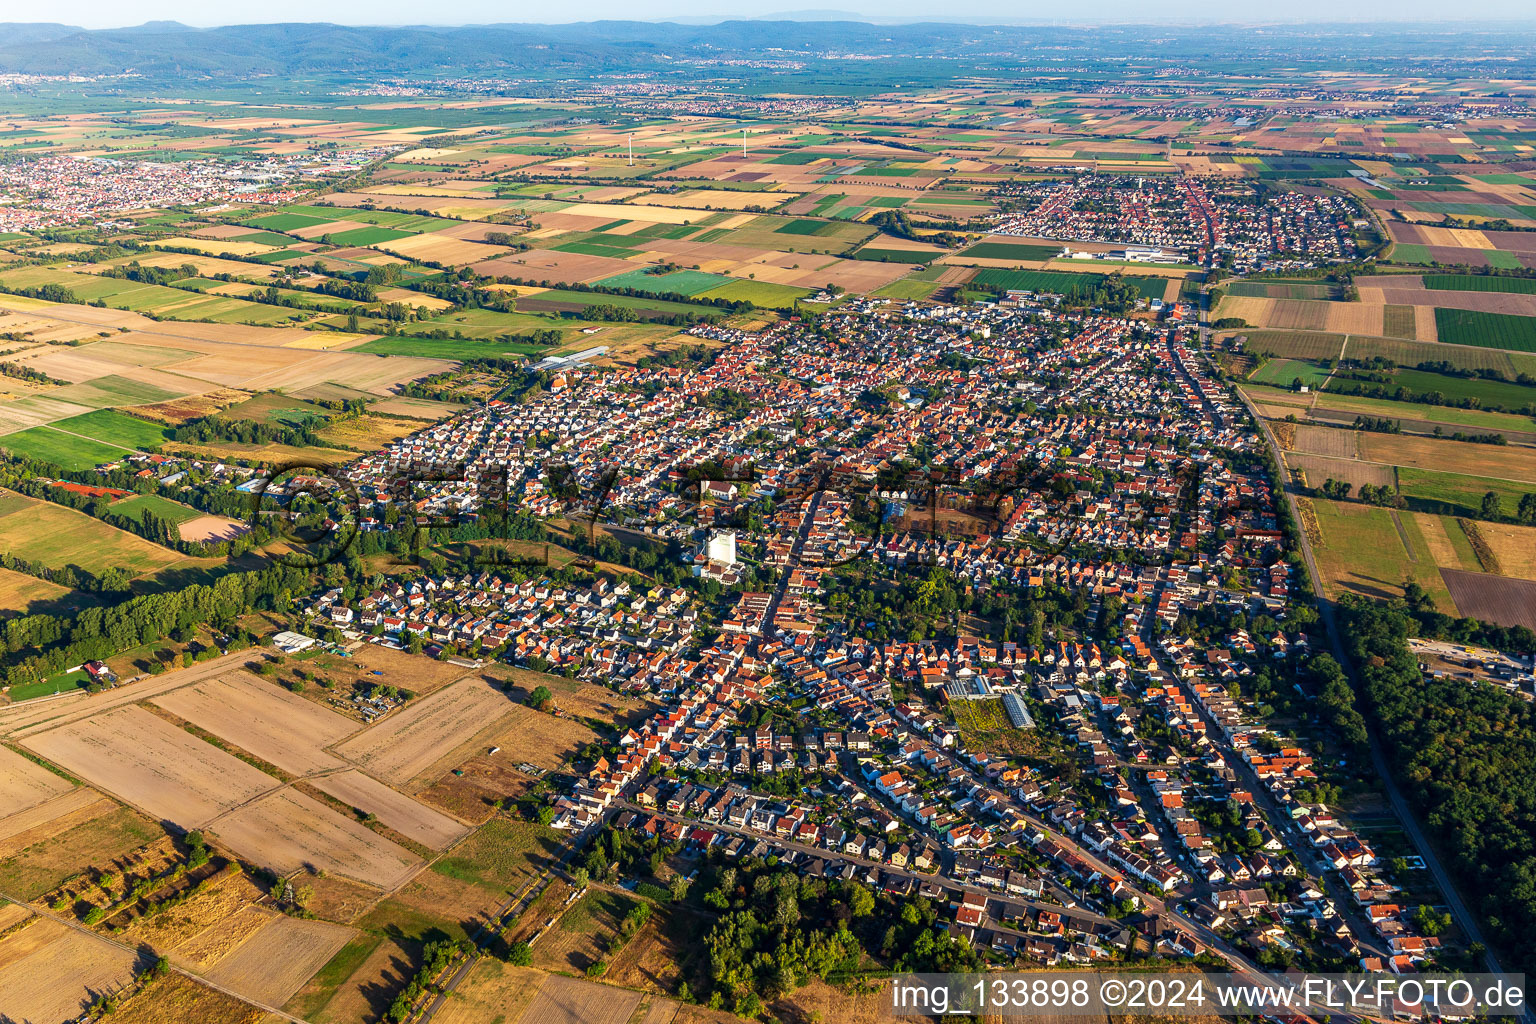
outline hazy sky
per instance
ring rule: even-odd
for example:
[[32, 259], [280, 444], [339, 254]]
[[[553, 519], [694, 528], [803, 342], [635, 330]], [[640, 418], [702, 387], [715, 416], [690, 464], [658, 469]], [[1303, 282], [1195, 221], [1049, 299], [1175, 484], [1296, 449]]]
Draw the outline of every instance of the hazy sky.
[[566, 22], [613, 18], [642, 20], [678, 17], [757, 17], [790, 11], [830, 9], [893, 18], [1039, 20], [1062, 19], [1063, 23], [1120, 22], [1294, 22], [1299, 20], [1358, 21], [1367, 20], [1536, 19], [1536, 6], [1529, 0], [1474, 0], [1450, 5], [1441, 0], [1290, 0], [1283, 4], [1173, 0], [1081, 0], [1065, 4], [1055, 0], [964, 0], [939, 3], [928, 0], [894, 0], [806, 3], [789, 0], [572, 0], [557, 4], [508, 3], [503, 0], [461, 0], [449, 5], [423, 5], [417, 0], [268, 0], [258, 3], [209, 4], [206, 0], [52, 0], [45, 4], [22, 4], [17, 0], [0, 1], [0, 21], [53, 21], [93, 28], [130, 26], [149, 20], [170, 19], [197, 26], [292, 21], [384, 25], [417, 24], [480, 24], [504, 22]]

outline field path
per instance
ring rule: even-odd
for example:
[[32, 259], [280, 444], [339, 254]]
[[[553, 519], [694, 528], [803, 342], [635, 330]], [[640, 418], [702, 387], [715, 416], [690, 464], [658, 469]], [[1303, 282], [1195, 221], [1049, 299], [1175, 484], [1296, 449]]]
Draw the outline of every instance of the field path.
[[1410, 563], [1418, 563], [1418, 557], [1409, 539], [1397, 509], [1390, 509], [1389, 513], [1394, 526], [1402, 543]]
[[94, 694], [80, 690], [56, 697], [44, 697], [0, 707], [0, 735], [18, 738], [143, 700], [209, 677], [259, 663], [260, 652], [247, 650], [216, 657], [191, 667], [128, 683]]

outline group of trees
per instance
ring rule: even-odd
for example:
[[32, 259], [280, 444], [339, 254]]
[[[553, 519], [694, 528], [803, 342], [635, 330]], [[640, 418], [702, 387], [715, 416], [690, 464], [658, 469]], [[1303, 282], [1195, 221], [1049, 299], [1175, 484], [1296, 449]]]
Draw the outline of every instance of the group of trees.
[[1404, 601], [1381, 603], [1346, 594], [1340, 601], [1341, 623], [1349, 652], [1358, 672], [1361, 694], [1385, 741], [1395, 773], [1433, 835], [1449, 855], [1448, 866], [1510, 956], [1513, 971], [1536, 970], [1536, 706], [1518, 696], [1456, 678], [1426, 678], [1406, 643], [1407, 636], [1441, 637], [1522, 652], [1536, 650], [1536, 633], [1523, 627], [1499, 627], [1439, 614], [1421, 588], [1409, 583]]
[[210, 585], [197, 584], [178, 590], [136, 597], [111, 605], [84, 609], [73, 615], [22, 615], [5, 622], [0, 653], [0, 680], [7, 685], [50, 677], [67, 666], [111, 656], [118, 652], [161, 640], [179, 629], [205, 622], [232, 623], [236, 616], [256, 608], [285, 609], [295, 594], [307, 592], [311, 584], [308, 571], [277, 564], [261, 570], [229, 573]]
[[254, 445], [279, 444], [300, 447], [325, 447], [325, 442], [315, 433], [315, 429], [327, 425], [328, 419], [317, 415], [306, 415], [293, 424], [281, 423], [275, 424], [260, 421], [207, 416], [173, 428], [170, 435], [172, 440], [184, 442], [230, 441]]
[[764, 1002], [788, 994], [815, 978], [837, 981], [858, 975], [865, 956], [874, 953], [896, 971], [959, 972], [975, 970], [980, 962], [969, 944], [952, 939], [937, 928], [936, 912], [927, 899], [877, 896], [862, 884], [805, 877], [774, 862], [746, 858], [738, 864], [712, 860], [693, 885], [705, 902], [722, 913], [704, 938], [706, 988], [701, 993], [679, 992], [685, 997], [750, 1018], [760, 1014]]
[[69, 383], [27, 365], [8, 361], [0, 361], [0, 375], [32, 383], [59, 386]]

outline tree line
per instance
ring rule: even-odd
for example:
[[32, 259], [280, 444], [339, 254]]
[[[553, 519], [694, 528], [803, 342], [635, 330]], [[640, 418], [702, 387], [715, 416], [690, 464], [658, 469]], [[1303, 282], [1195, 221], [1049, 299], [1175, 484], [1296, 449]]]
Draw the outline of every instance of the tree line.
[[1345, 594], [1339, 606], [1343, 636], [1358, 673], [1360, 695], [1381, 733], [1394, 772], [1441, 849], [1449, 855], [1446, 864], [1499, 943], [1510, 955], [1513, 971], [1536, 971], [1536, 704], [1491, 686], [1448, 677], [1426, 677], [1406, 643], [1408, 636], [1439, 638], [1521, 652], [1536, 651], [1536, 634], [1524, 627], [1504, 627], [1443, 615], [1416, 584], [1409, 583], [1405, 600], [1385, 604]]

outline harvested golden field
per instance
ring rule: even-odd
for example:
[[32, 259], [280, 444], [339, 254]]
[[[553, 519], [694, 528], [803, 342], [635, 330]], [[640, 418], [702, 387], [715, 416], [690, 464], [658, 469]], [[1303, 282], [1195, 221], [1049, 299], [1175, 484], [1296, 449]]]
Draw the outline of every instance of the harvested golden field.
[[210, 830], [242, 857], [285, 874], [305, 868], [333, 872], [388, 890], [398, 887], [420, 867], [421, 861], [414, 854], [361, 825], [338, 814], [311, 798], [288, 788], [236, 809], [218, 820]]
[[[836, 1021], [840, 1024], [888, 1024], [893, 1018], [889, 1011], [890, 996], [884, 988], [877, 986], [873, 992], [850, 992], [813, 978], [811, 983], [772, 1003], [774, 1013], [784, 1019]], [[1074, 1018], [1074, 1024], [1105, 1024], [1102, 1018], [1096, 1021], [1092, 1017]]]
[[1536, 580], [1536, 527], [1497, 523], [1480, 522], [1476, 526], [1497, 560], [1502, 575], [1521, 579]]
[[366, 451], [373, 451], [391, 442], [421, 430], [430, 425], [428, 421], [370, 414], [353, 419], [344, 420], [327, 426], [318, 431], [318, 435], [325, 443]]
[[508, 695], [492, 687], [485, 679], [479, 677], [462, 680], [411, 704], [337, 746], [338, 752], [383, 781], [404, 787], [422, 775], [435, 775], [432, 767], [481, 742], [481, 736], [497, 728], [515, 708]]
[[312, 784], [319, 790], [351, 807], [376, 816], [379, 822], [403, 836], [431, 849], [442, 850], [468, 832], [468, 826], [388, 787], [359, 771], [350, 770], [315, 778]]
[[141, 809], [158, 820], [169, 820], [189, 829], [204, 826], [223, 813], [277, 786], [277, 780], [143, 709], [128, 705], [26, 738], [24, 745], [104, 790]]
[[55, 830], [62, 830], [89, 819], [115, 806], [110, 800], [88, 787], [77, 787], [59, 796], [0, 819], [0, 857], [8, 850], [18, 848], [48, 837]]
[[172, 973], [155, 982], [120, 1008], [110, 1017], [114, 1024], [230, 1024], [258, 1024], [266, 1015], [265, 1011], [182, 975]]
[[0, 821], [72, 790], [74, 786], [67, 780], [6, 747], [0, 746]]
[[1377, 336], [1385, 334], [1385, 311], [1382, 303], [1370, 304], [1362, 302], [1330, 302], [1327, 306], [1323, 329], [1330, 332], [1348, 334], [1363, 334]]
[[0, 942], [0, 1004], [7, 1019], [19, 1021], [57, 1022], [75, 1018], [91, 1001], [96, 993], [117, 988], [131, 981], [135, 954], [103, 939], [48, 919], [38, 920]]
[[315, 920], [305, 920], [279, 914], [206, 972], [209, 980], [266, 1004], [281, 1006], [356, 933], [351, 927]]
[[638, 1006], [642, 997], [639, 993], [578, 979], [551, 975], [546, 977], [518, 1024], [625, 1024]]
[[1287, 452], [1284, 460], [1287, 467], [1304, 473], [1308, 487], [1317, 487], [1330, 478], [1352, 485], [1352, 494], [1357, 494], [1363, 484], [1392, 487], [1395, 481], [1392, 467], [1350, 458], [1336, 458]]
[[434, 1019], [441, 1024], [484, 1024], [495, 1019], [515, 1023], [534, 999], [544, 975], [533, 968], [513, 966], [492, 957], [481, 957], [455, 991], [454, 999], [448, 1000]]
[[176, 962], [198, 971], [205, 971], [247, 940], [251, 936], [266, 926], [278, 913], [250, 903], [246, 903], [192, 935], [185, 937], [181, 943], [172, 950], [171, 957]]
[[200, 681], [152, 698], [152, 703], [283, 770], [301, 775], [344, 766], [341, 760], [321, 750], [357, 731], [357, 723], [268, 681], [242, 671]]
[[1359, 432], [1361, 458], [1380, 463], [1475, 476], [1489, 477], [1527, 483], [1536, 483], [1536, 451], [1512, 446], [1508, 447], [1402, 435]]
[[12, 570], [0, 568], [0, 612], [11, 612], [30, 613], [35, 607], [39, 609], [44, 605], [54, 606], [72, 593], [68, 588]]
[[1300, 454], [1323, 456], [1338, 459], [1353, 459], [1357, 457], [1357, 442], [1358, 432], [1349, 430], [1309, 424], [1295, 424], [1292, 450]]
[[[1424, 513], [1411, 513], [1423, 538], [1430, 558], [1439, 567], [1481, 572], [1481, 566], [1466, 534], [1455, 518]], [[1404, 517], [1410, 513], [1400, 513]]]
[[379, 248], [416, 260], [448, 264], [467, 264], [501, 256], [511, 251], [505, 247], [438, 234], [422, 234], [378, 244]]

